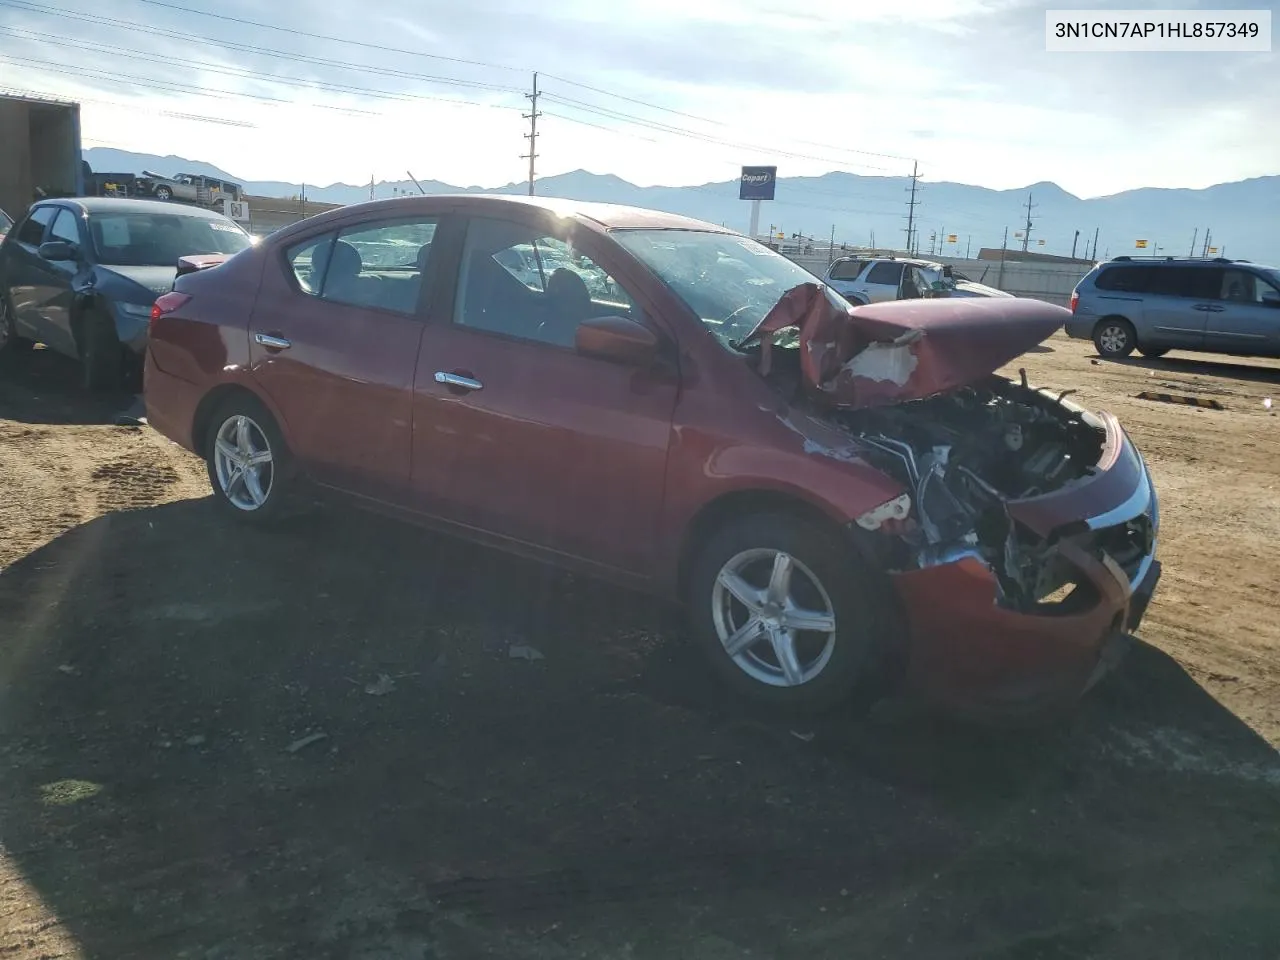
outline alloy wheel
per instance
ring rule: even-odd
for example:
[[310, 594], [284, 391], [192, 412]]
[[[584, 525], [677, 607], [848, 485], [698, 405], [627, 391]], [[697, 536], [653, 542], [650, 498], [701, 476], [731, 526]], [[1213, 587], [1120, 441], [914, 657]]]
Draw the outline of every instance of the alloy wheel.
[[723, 565], [715, 581], [712, 598], [714, 627], [725, 652], [737, 667], [753, 679], [770, 686], [793, 687], [812, 681], [827, 667], [835, 648], [836, 626], [834, 607], [822, 583], [802, 562], [786, 552], [769, 548], [758, 548], [740, 552]]
[[1123, 352], [1128, 342], [1128, 333], [1116, 323], [1105, 327], [1098, 335], [1099, 343], [1106, 352], [1111, 354]]
[[217, 432], [213, 459], [217, 481], [221, 491], [231, 505], [246, 512], [261, 509], [271, 494], [273, 479], [273, 457], [267, 437], [260, 426], [248, 416], [237, 414], [224, 421]]

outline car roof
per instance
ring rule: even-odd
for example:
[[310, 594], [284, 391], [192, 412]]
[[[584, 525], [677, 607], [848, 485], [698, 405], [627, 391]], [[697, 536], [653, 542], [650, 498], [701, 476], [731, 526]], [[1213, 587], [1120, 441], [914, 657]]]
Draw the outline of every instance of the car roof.
[[219, 212], [199, 207], [166, 201], [112, 197], [71, 197], [69, 198], [51, 198], [40, 201], [37, 206], [54, 204], [78, 206], [82, 211], [88, 214], [119, 212], [164, 213], [189, 216], [202, 219], [210, 219], [222, 221], [228, 219]]
[[389, 215], [400, 211], [410, 213], [436, 206], [447, 206], [455, 212], [474, 215], [496, 215], [512, 207], [534, 207], [544, 209], [562, 217], [570, 217], [604, 230], [643, 229], [689, 230], [730, 234], [735, 232], [722, 226], [670, 213], [632, 206], [560, 198], [499, 194], [440, 194], [375, 200], [341, 207], [320, 215], [330, 219], [344, 218], [347, 214], [385, 209]]
[[1270, 266], [1246, 260], [1241, 260], [1222, 257], [1210, 258], [1180, 257], [1140, 258], [1121, 256], [1104, 261], [1097, 265], [1100, 268], [1118, 264], [1125, 265], [1164, 267], [1221, 267], [1228, 266], [1270, 270], [1277, 269]]

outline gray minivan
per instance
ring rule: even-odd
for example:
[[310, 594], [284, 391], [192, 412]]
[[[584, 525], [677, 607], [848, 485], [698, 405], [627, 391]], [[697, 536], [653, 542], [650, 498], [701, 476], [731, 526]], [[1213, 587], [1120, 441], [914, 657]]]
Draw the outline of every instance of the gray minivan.
[[1180, 258], [1140, 258], [1121, 256], [1095, 266], [1076, 286], [1070, 300], [1071, 317], [1064, 329], [1073, 338], [1092, 339], [1101, 357], [1116, 359], [1128, 356], [1135, 348], [1146, 357], [1159, 357], [1173, 348], [1240, 355], [1280, 356], [1280, 270], [1240, 260]]

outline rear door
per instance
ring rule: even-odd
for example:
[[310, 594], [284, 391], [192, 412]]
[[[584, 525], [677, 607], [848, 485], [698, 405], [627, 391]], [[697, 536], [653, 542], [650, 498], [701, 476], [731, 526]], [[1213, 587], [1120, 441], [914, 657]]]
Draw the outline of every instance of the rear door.
[[1267, 279], [1251, 270], [1232, 267], [1217, 271], [1222, 278], [1210, 310], [1206, 312], [1208, 319], [1205, 338], [1205, 349], [1223, 353], [1280, 357], [1280, 291]]
[[440, 221], [432, 216], [363, 221], [303, 238], [268, 259], [249, 331], [253, 375], [281, 414], [290, 448], [311, 476], [322, 484], [387, 503], [403, 504], [408, 493], [414, 372], [423, 328], [423, 309], [432, 287], [432, 240]]
[[1210, 266], [1181, 265], [1177, 266], [1150, 266], [1146, 268], [1143, 300], [1144, 322], [1137, 330], [1139, 344], [1188, 349], [1203, 349], [1209, 313], [1202, 299], [1218, 287], [1220, 271]]
[[882, 261], [873, 264], [862, 281], [861, 288], [858, 292], [871, 303], [898, 300], [904, 273], [904, 264], [892, 261]]
[[651, 564], [678, 381], [674, 373], [639, 369], [577, 354], [573, 346], [577, 323], [594, 316], [627, 316], [661, 330], [619, 269], [607, 240], [533, 208], [504, 219], [470, 218], [461, 247], [451, 315], [431, 324], [423, 341], [415, 388], [413, 482], [420, 509], [494, 537], [538, 547], [632, 573], [647, 573]]

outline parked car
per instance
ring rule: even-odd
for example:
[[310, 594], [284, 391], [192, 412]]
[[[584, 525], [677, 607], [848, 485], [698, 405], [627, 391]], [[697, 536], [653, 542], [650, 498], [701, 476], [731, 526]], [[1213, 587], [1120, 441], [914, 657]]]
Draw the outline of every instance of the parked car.
[[[789, 259], [723, 228], [663, 213], [539, 198], [470, 196], [397, 198], [345, 207], [293, 224], [209, 270], [182, 276], [155, 304], [146, 362], [145, 404], [151, 426], [204, 458], [220, 509], [249, 524], [273, 522], [302, 488], [343, 494], [372, 509], [686, 602], [695, 639], [725, 681], [746, 694], [785, 708], [820, 708], [900, 682], [952, 706], [1002, 714], [1071, 703], [1104, 668], [1124, 630], [1137, 627], [1158, 576], [1156, 496], [1143, 460], [1115, 419], [992, 373], [1058, 329], [1068, 311], [1036, 300], [949, 300], [878, 304], [857, 309]], [[400, 241], [403, 260], [366, 265], [358, 248], [375, 241]]]
[[214, 212], [144, 200], [95, 197], [51, 200], [37, 202], [0, 245], [0, 347], [17, 348], [36, 342], [81, 361], [85, 385], [91, 389], [114, 389], [131, 370], [140, 371], [151, 307], [157, 296], [171, 289], [181, 257], [200, 254], [232, 254], [251, 245], [251, 237], [236, 223]]
[[14, 222], [12, 219], [4, 210], [0, 209], [0, 242], [2, 242], [5, 236], [13, 226]]
[[988, 297], [1007, 298], [1013, 295], [956, 274], [950, 266], [932, 261], [908, 258], [867, 258], [848, 257], [835, 260], [824, 274], [824, 281], [855, 305], [906, 299], [971, 297]]
[[1093, 340], [1100, 356], [1115, 360], [1128, 356], [1136, 349], [1146, 357], [1160, 357], [1173, 348], [1249, 356], [1280, 356], [1280, 269], [1227, 258], [1139, 258], [1124, 256], [1096, 265], [1076, 286], [1070, 299], [1071, 318], [1064, 326], [1070, 337]]

